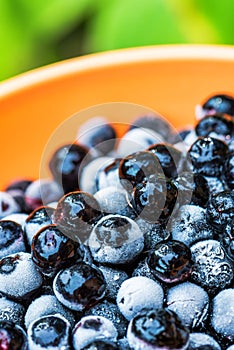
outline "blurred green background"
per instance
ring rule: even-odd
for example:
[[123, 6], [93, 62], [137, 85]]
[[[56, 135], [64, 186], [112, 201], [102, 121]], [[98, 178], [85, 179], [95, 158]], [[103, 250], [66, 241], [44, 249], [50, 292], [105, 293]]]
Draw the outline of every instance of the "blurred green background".
[[33, 68], [76, 56], [106, 50], [145, 45], [180, 43], [234, 44], [233, 18], [234, 10], [234, 0], [228, 0], [98, 0], [0, 0], [0, 81]]

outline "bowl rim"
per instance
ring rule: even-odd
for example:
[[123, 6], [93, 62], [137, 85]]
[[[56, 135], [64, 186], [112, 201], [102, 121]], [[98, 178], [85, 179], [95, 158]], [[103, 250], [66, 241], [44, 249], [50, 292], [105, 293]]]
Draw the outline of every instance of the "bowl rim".
[[60, 61], [47, 65], [42, 66], [25, 72], [10, 78], [0, 83], [0, 98], [6, 98], [20, 91], [51, 81], [57, 80], [70, 75], [96, 70], [109, 67], [113, 67], [127, 65], [134, 63], [142, 63], [158, 61], [215, 61], [234, 62], [234, 45], [193, 44], [164, 44], [166, 45], [143, 46], [128, 48], [107, 51], [89, 54]]

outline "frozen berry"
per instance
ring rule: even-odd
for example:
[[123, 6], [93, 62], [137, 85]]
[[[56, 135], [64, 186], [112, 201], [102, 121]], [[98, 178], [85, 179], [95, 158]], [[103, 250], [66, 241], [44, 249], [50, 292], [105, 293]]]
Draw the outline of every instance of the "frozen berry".
[[130, 322], [128, 327], [127, 334], [128, 341], [131, 348], [136, 350], [140, 349], [149, 350], [157, 350], [161, 349], [168, 350], [175, 350], [173, 349], [183, 350], [187, 349], [189, 341], [189, 331], [187, 327], [183, 325], [183, 324], [178, 317], [174, 312], [167, 309], [152, 309], [150, 310], [145, 310], [140, 313], [133, 318]]
[[30, 324], [27, 331], [28, 337], [29, 349], [31, 350], [48, 349], [53, 350], [62, 349], [66, 350], [70, 349], [70, 340], [71, 332], [70, 325], [66, 319], [60, 315], [48, 315], [37, 319]]
[[13, 221], [7, 220], [0, 220], [0, 258], [2, 258], [5, 256], [26, 250], [24, 240], [24, 233], [22, 229], [21, 225], [20, 225]]
[[178, 193], [176, 186], [170, 180], [166, 178], [156, 174], [157, 175], [152, 175], [145, 181], [141, 183], [136, 185], [133, 192], [133, 205], [138, 215], [143, 219], [151, 223], [160, 223], [165, 224], [169, 219], [175, 207], [176, 202]]
[[22, 252], [10, 255], [0, 260], [0, 292], [7, 297], [18, 300], [28, 299], [32, 295], [41, 288], [43, 281], [41, 274], [37, 271], [36, 267], [32, 261], [30, 254]]
[[215, 240], [204, 240], [198, 242], [191, 246], [192, 257], [194, 262], [193, 270], [191, 276], [191, 280], [203, 287], [206, 291], [212, 295], [221, 289], [228, 287], [231, 283], [233, 279], [233, 269], [226, 255], [225, 251], [219, 242]]
[[195, 129], [196, 133], [198, 136], [207, 137], [213, 137], [228, 142], [234, 135], [234, 118], [227, 115], [223, 115], [215, 114], [216, 115], [209, 116], [209, 115], [200, 120], [198, 124], [196, 125]]
[[74, 241], [70, 239], [66, 236], [58, 229], [56, 225], [50, 225], [45, 227], [38, 231], [36, 235], [34, 235], [32, 242], [32, 259], [36, 266], [40, 269], [42, 273], [49, 276], [54, 274], [57, 270], [65, 267], [69, 265], [74, 264], [76, 260], [83, 258], [82, 253], [79, 249], [79, 243]]
[[167, 294], [167, 308], [175, 312], [179, 316], [181, 320], [188, 328], [193, 329], [197, 329], [200, 327], [204, 327], [204, 325], [208, 315], [209, 301], [209, 297], [206, 291], [201, 287], [193, 283], [189, 282], [185, 282], [170, 288]]
[[106, 284], [104, 277], [102, 273], [97, 267], [82, 262], [72, 266], [60, 271], [56, 276], [54, 280], [53, 285], [54, 292], [57, 298], [60, 302], [71, 310], [80, 311], [84, 310], [89, 308], [103, 298], [105, 294]]
[[152, 308], [156, 309], [162, 307], [164, 294], [161, 285], [157, 282], [149, 278], [140, 276], [130, 278], [123, 282], [118, 292], [116, 301], [119, 308], [121, 312], [127, 320], [131, 320], [137, 313], [146, 308]]
[[8, 185], [5, 191], [12, 195], [12, 196], [16, 201], [20, 207], [20, 211], [23, 212], [27, 212], [31, 209], [27, 207], [25, 199], [25, 192], [27, 188], [32, 182], [31, 180], [27, 180], [22, 179], [24, 180], [17, 180]]
[[76, 191], [67, 194], [59, 200], [57, 207], [54, 214], [54, 221], [57, 225], [58, 229], [65, 235], [76, 241], [84, 242], [89, 236], [92, 229], [92, 226], [98, 218], [100, 218], [101, 214], [99, 205], [96, 199], [92, 195], [85, 192], [80, 191]]
[[15, 213], [8, 215], [3, 218], [3, 220], [8, 220], [13, 221], [19, 224], [23, 228], [24, 228], [26, 220], [28, 216], [26, 213]]
[[128, 277], [127, 273], [121, 270], [107, 266], [101, 265], [100, 264], [99, 268], [102, 272], [106, 281], [106, 298], [114, 302], [116, 301], [116, 297], [119, 289], [121, 285], [124, 281], [128, 279]]
[[84, 159], [88, 153], [88, 149], [81, 145], [75, 143], [67, 144], [62, 146], [58, 148], [52, 156], [49, 163], [49, 167], [54, 179], [60, 186], [64, 191], [66, 193], [80, 189], [79, 188], [79, 173], [81, 165]]
[[119, 215], [114, 215], [110, 214], [110, 215], [105, 216], [97, 222], [90, 235], [88, 243], [94, 260], [100, 263], [119, 264], [127, 263], [133, 261], [142, 251], [144, 247], [144, 239], [143, 234], [136, 223], [131, 219], [127, 217]]
[[113, 150], [116, 142], [116, 132], [114, 126], [109, 123], [108, 120], [102, 117], [95, 117], [90, 119], [86, 122], [82, 124], [78, 131], [77, 138], [77, 142], [82, 145], [89, 149], [93, 149], [99, 154], [106, 154]]
[[148, 151], [142, 151], [140, 152], [133, 153], [121, 160], [119, 167], [119, 175], [122, 186], [129, 192], [131, 192], [133, 187], [140, 183], [146, 179], [153, 174], [161, 174], [164, 178], [164, 174], [160, 164], [156, 156], [152, 153]]
[[16, 201], [9, 193], [5, 192], [0, 192], [0, 219], [1, 219], [8, 215], [15, 213], [20, 212], [20, 207]]
[[224, 177], [227, 184], [230, 189], [234, 189], [234, 152], [228, 154], [224, 165]]
[[116, 343], [113, 342], [108, 340], [95, 340], [87, 345], [87, 346], [80, 348], [80, 350], [119, 350], [119, 348]]
[[75, 318], [71, 311], [63, 306], [54, 295], [41, 295], [41, 296], [33, 300], [29, 305], [25, 314], [24, 323], [25, 321], [25, 327], [28, 328], [30, 324], [36, 320], [37, 319], [47, 315], [61, 315], [67, 319], [70, 323], [73, 327], [74, 326]]
[[206, 211], [207, 219], [208, 223], [215, 229], [218, 231], [223, 231], [227, 224], [231, 223], [234, 217], [234, 191], [225, 191], [212, 195], [209, 200], [207, 204], [207, 213]]
[[219, 237], [220, 241], [226, 252], [229, 259], [234, 262], [234, 217], [232, 221], [232, 222], [225, 227], [224, 231], [220, 232]]
[[225, 159], [228, 149], [227, 144], [220, 140], [210, 137], [199, 137], [191, 146], [188, 152], [189, 159], [192, 163], [195, 173], [199, 173], [203, 175], [212, 176], [218, 176], [222, 173]]
[[149, 254], [148, 260], [148, 264], [153, 275], [160, 280], [166, 283], [170, 283], [179, 282], [183, 281], [189, 277], [191, 273], [193, 264], [191, 257], [191, 252], [189, 248], [183, 243], [179, 241], [173, 240], [157, 243]]
[[103, 340], [116, 341], [118, 335], [117, 331], [112, 322], [108, 319], [104, 317], [100, 316], [96, 316], [90, 315], [91, 316], [86, 316], [82, 318], [76, 325], [73, 330], [73, 344], [74, 350], [78, 350], [82, 349], [91, 343], [98, 340]]
[[23, 326], [24, 322], [24, 318], [25, 310], [24, 306], [19, 303], [16, 302], [4, 297], [1, 297], [0, 300], [0, 321], [11, 321], [15, 323], [16, 324], [20, 324], [18, 325]]
[[190, 333], [189, 341], [189, 345], [188, 350], [221, 350], [221, 348], [220, 346], [214, 338], [207, 334], [203, 333]]
[[232, 96], [225, 94], [216, 94], [207, 98], [202, 104], [203, 115], [212, 115], [218, 113], [225, 113], [234, 116], [234, 99]]
[[27, 342], [27, 337], [25, 331], [20, 326], [16, 325], [12, 322], [8, 321], [0, 321], [0, 349], [3, 350], [26, 350], [28, 349]]
[[177, 149], [171, 145], [166, 143], [160, 143], [162, 144], [157, 144], [153, 145], [148, 148], [148, 151], [152, 152], [158, 159], [166, 177], [171, 178], [176, 178], [181, 171], [183, 162], [182, 159], [182, 153]]
[[107, 187], [112, 186], [118, 187], [122, 188], [119, 177], [119, 166], [121, 159], [122, 158], [118, 158], [114, 159], [111, 159], [101, 166], [98, 170], [95, 177], [95, 183], [97, 190], [98, 191]]
[[36, 209], [29, 214], [25, 222], [24, 228], [29, 246], [31, 246], [32, 240], [34, 235], [42, 228], [48, 225], [52, 224], [54, 209], [50, 207], [46, 206], [43, 206]]

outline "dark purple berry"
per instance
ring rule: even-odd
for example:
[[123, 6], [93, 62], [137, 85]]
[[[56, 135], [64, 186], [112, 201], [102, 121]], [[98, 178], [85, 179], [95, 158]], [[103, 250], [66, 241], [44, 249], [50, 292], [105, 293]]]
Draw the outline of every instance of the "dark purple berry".
[[218, 113], [225, 113], [234, 116], [234, 99], [232, 96], [224, 94], [219, 94], [209, 97], [202, 105], [202, 107], [204, 111], [207, 115], [210, 115]]
[[191, 146], [188, 152], [188, 157], [192, 164], [194, 172], [197, 173], [208, 176], [218, 176], [222, 173], [223, 169], [224, 162], [228, 151], [228, 147], [227, 144], [220, 140], [210, 137], [205, 138], [199, 137]]
[[207, 137], [211, 136], [212, 137], [222, 138], [223, 141], [229, 141], [230, 139], [234, 134], [234, 118], [227, 115], [223, 115], [215, 114], [216, 115], [209, 116], [209, 115], [201, 119], [198, 123], [195, 128], [195, 131], [198, 136]]
[[102, 340], [97, 340], [92, 342], [86, 346], [81, 348], [80, 350], [119, 350], [119, 348], [116, 343], [114, 343], [108, 340], [104, 340], [100, 339]]
[[234, 263], [234, 219], [232, 219], [232, 222], [227, 225], [224, 230], [224, 232], [221, 232], [220, 235], [220, 239], [221, 243], [227, 254], [228, 258], [232, 260]]
[[128, 327], [127, 335], [130, 347], [134, 349], [168, 349], [166, 350], [175, 349], [181, 350], [186, 349], [189, 341], [189, 331], [187, 327], [183, 325], [178, 316], [173, 311], [166, 309], [159, 309], [157, 310], [151, 309], [140, 312], [140, 313], [132, 319]]
[[234, 217], [234, 192], [229, 190], [225, 191], [212, 195], [209, 200], [207, 204], [207, 220], [210, 225], [215, 229], [218, 231], [222, 232], [226, 225], [231, 223]]
[[0, 350], [26, 350], [28, 349], [27, 344], [27, 339], [25, 331], [19, 326], [9, 321], [0, 321]]
[[148, 150], [152, 153], [157, 157], [166, 177], [170, 178], [174, 178], [178, 176], [178, 173], [180, 173], [182, 165], [182, 153], [177, 149], [171, 145], [166, 143], [162, 143], [160, 144], [156, 144], [149, 147]]
[[234, 189], [234, 152], [231, 153], [226, 156], [226, 160], [224, 166], [224, 178], [227, 184], [230, 189]]
[[88, 238], [93, 227], [92, 225], [100, 218], [101, 214], [99, 205], [97, 201], [94, 196], [85, 192], [79, 191], [69, 193], [61, 198], [58, 204], [54, 214], [54, 221], [57, 225], [58, 229], [65, 235], [76, 241], [84, 242]]
[[84, 146], [74, 143], [72, 144], [67, 144], [57, 149], [53, 155], [49, 163], [49, 167], [55, 181], [60, 184], [61, 188], [63, 188], [64, 192], [66, 193], [80, 189], [79, 188], [79, 173], [81, 165], [88, 153], [88, 149]]
[[106, 284], [104, 277], [102, 273], [97, 267], [87, 264], [83, 262], [80, 262], [75, 265], [60, 271], [55, 277], [53, 286], [55, 294], [57, 298], [61, 303], [67, 307], [72, 310], [79, 311], [90, 308], [103, 298], [105, 294]]
[[164, 175], [163, 171], [157, 157], [149, 151], [139, 151], [127, 156], [121, 160], [119, 168], [119, 175], [122, 186], [128, 191], [131, 192], [133, 187], [140, 183], [146, 179], [151, 175], [155, 174], [159, 174]]
[[146, 181], [139, 184], [134, 188], [133, 195], [133, 205], [136, 211], [141, 218], [148, 222], [154, 223], [158, 222], [162, 223], [166, 223], [170, 217], [172, 213], [176, 203], [178, 192], [176, 186], [168, 179], [163, 176], [151, 175]]
[[148, 261], [149, 268], [152, 274], [163, 282], [168, 283], [180, 282], [186, 280], [190, 276], [192, 269], [192, 265], [191, 252], [188, 246], [181, 242], [175, 240], [159, 242], [149, 254]]
[[81, 251], [78, 250], [79, 244], [66, 236], [54, 225], [50, 225], [43, 228], [33, 237], [32, 246], [32, 259], [35, 264], [40, 268], [43, 273], [48, 275], [52, 274], [57, 270], [69, 265], [73, 263], [78, 259], [82, 259]]
[[15, 253], [22, 251], [25, 251], [24, 234], [22, 227], [17, 223], [13, 221], [9, 220], [0, 220], [0, 258], [2, 258], [7, 255]]
[[60, 315], [47, 315], [49, 316], [44, 316], [34, 321], [29, 325], [28, 332], [28, 337], [29, 349], [69, 349], [70, 340], [71, 332], [70, 325], [66, 319]]

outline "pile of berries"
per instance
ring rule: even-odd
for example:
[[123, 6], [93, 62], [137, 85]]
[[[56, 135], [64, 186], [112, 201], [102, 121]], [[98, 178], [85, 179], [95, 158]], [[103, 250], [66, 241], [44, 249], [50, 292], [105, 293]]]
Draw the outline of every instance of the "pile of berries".
[[93, 119], [79, 129], [76, 142], [62, 146], [55, 151], [50, 160], [51, 179], [21, 180], [12, 183], [0, 193], [0, 350], [20, 349], [107, 350], [115, 349], [152, 350], [234, 349], [234, 98], [226, 95], [213, 95], [195, 110], [197, 119], [195, 128], [187, 128], [176, 133], [169, 123], [157, 115], [148, 115], [137, 118], [119, 141], [114, 126], [104, 119]]

